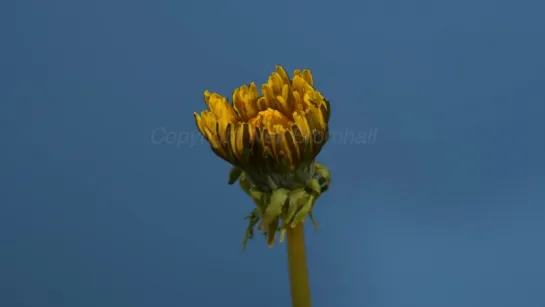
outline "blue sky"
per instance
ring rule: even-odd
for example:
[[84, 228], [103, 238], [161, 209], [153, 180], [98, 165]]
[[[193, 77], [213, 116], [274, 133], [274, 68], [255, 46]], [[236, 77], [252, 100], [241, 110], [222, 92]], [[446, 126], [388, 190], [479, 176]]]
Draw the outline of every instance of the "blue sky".
[[240, 248], [245, 225], [243, 218], [252, 208], [252, 202], [237, 188], [227, 185], [228, 164], [215, 157], [205, 144], [185, 141], [178, 144], [153, 140], [154, 130], [191, 138], [198, 137], [192, 113], [204, 109], [203, 90], [208, 89], [229, 96], [233, 88], [252, 81], [262, 84], [277, 63], [289, 69], [311, 68], [317, 86], [332, 103], [331, 132], [340, 134], [378, 131], [372, 145], [338, 140], [328, 144], [318, 158], [332, 171], [333, 186], [318, 202], [315, 215], [321, 227], [316, 233], [307, 228], [307, 244], [314, 306], [425, 307], [483, 306], [544, 307], [545, 159], [545, 58], [544, 3], [536, 1], [475, 0], [447, 1], [221, 1], [23, 0], [0, 3], [2, 40], [0, 110], [2, 149], [0, 156], [0, 305], [8, 307], [229, 306], [290, 306], [285, 244], [270, 249], [257, 237], [243, 254]]

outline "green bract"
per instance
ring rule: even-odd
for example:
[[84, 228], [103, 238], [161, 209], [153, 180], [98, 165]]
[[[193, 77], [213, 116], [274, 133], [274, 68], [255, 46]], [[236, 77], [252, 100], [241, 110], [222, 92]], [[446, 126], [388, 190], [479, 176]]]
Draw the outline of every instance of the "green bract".
[[244, 237], [243, 244], [244, 249], [248, 239], [253, 238], [254, 230], [257, 227], [267, 239], [267, 243], [269, 247], [273, 247], [277, 233], [280, 233], [280, 242], [282, 242], [285, 230], [289, 227], [294, 227], [299, 224], [304, 222], [308, 215], [311, 220], [317, 229], [317, 225], [312, 216], [312, 211], [317, 200], [329, 187], [331, 180], [329, 170], [319, 163], [313, 163], [308, 169], [314, 170], [313, 174], [306, 174], [310, 178], [303, 187], [283, 188], [276, 188], [270, 192], [268, 187], [263, 189], [251, 182], [250, 177], [243, 171], [235, 166], [231, 171], [229, 178], [229, 184], [234, 184], [238, 179], [241, 189], [252, 198], [256, 206], [246, 218], [249, 224]]

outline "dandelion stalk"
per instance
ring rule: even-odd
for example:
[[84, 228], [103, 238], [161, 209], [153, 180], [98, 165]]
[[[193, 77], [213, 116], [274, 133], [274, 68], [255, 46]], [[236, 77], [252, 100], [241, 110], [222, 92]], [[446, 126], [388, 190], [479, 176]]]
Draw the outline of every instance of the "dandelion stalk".
[[287, 247], [289, 271], [290, 285], [292, 304], [293, 307], [311, 307], [311, 297], [306, 258], [306, 252], [304, 236], [304, 224], [300, 224], [293, 228], [287, 229]]

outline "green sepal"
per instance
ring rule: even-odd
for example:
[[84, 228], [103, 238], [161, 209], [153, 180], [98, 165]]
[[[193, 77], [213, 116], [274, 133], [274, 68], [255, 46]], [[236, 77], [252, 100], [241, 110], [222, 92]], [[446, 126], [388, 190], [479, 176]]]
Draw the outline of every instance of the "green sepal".
[[290, 192], [289, 197], [289, 203], [287, 213], [285, 217], [284, 218], [284, 225], [288, 226], [291, 222], [291, 221], [295, 216], [298, 210], [301, 206], [303, 204], [307, 201], [308, 197], [308, 195], [305, 191], [305, 190], [300, 188], [294, 190]]
[[322, 188], [318, 180], [319, 179], [312, 179], [307, 183], [307, 187], [316, 195], [320, 195], [321, 193]]
[[275, 218], [271, 224], [267, 225], [267, 232], [266, 230], [267, 237], [267, 241], [268, 247], [272, 248], [274, 245], [277, 231], [278, 227], [278, 218]]
[[253, 199], [257, 201], [261, 201], [264, 195], [265, 194], [255, 188], [250, 188], [249, 191], [250, 195]]
[[249, 193], [250, 195], [254, 201], [260, 212], [261, 215], [265, 212], [267, 200], [267, 194], [260, 191], [256, 188], [250, 188]]
[[250, 215], [245, 217], [244, 219], [249, 221], [249, 224], [246, 230], [243, 240], [243, 251], [245, 250], [247, 243], [248, 239], [253, 239], [254, 233], [254, 229], [260, 219], [259, 216], [258, 209], [254, 209], [250, 214]]
[[328, 169], [327, 168], [317, 167], [316, 167], [315, 171], [315, 175], [317, 175], [321, 178], [325, 179], [325, 180], [329, 186], [331, 183], [330, 173]]
[[288, 197], [290, 191], [286, 189], [281, 188], [274, 191], [271, 196], [270, 201], [263, 217], [263, 222], [265, 225], [280, 215]]
[[283, 227], [280, 230], [280, 235], [279, 242], [282, 243], [283, 243], [285, 239], [286, 229], [287, 228]]
[[298, 224], [304, 222], [305, 219], [307, 215], [310, 211], [314, 203], [315, 199], [314, 195], [309, 195], [308, 199], [304, 205], [300, 208], [294, 217], [292, 223], [291, 221], [291, 226], [292, 228], [296, 226]]
[[234, 166], [231, 170], [229, 174], [229, 179], [228, 184], [231, 185], [235, 183], [238, 180], [242, 173], [242, 169], [238, 168], [239, 167]]
[[245, 173], [241, 173], [239, 180], [239, 184], [241, 188], [247, 195], [252, 196], [250, 192], [251, 186], [246, 174]]
[[325, 193], [329, 188], [329, 185], [326, 179], [322, 178], [319, 179], [319, 180], [321, 187], [321, 194]]

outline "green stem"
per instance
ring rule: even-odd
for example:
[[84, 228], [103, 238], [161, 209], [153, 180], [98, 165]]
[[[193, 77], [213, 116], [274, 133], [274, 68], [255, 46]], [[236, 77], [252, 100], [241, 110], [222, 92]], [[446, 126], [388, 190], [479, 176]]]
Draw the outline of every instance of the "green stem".
[[294, 228], [288, 227], [287, 231], [287, 246], [290, 283], [292, 302], [292, 307], [311, 307], [311, 298], [306, 259], [304, 235], [304, 228], [302, 223], [300, 223]]

